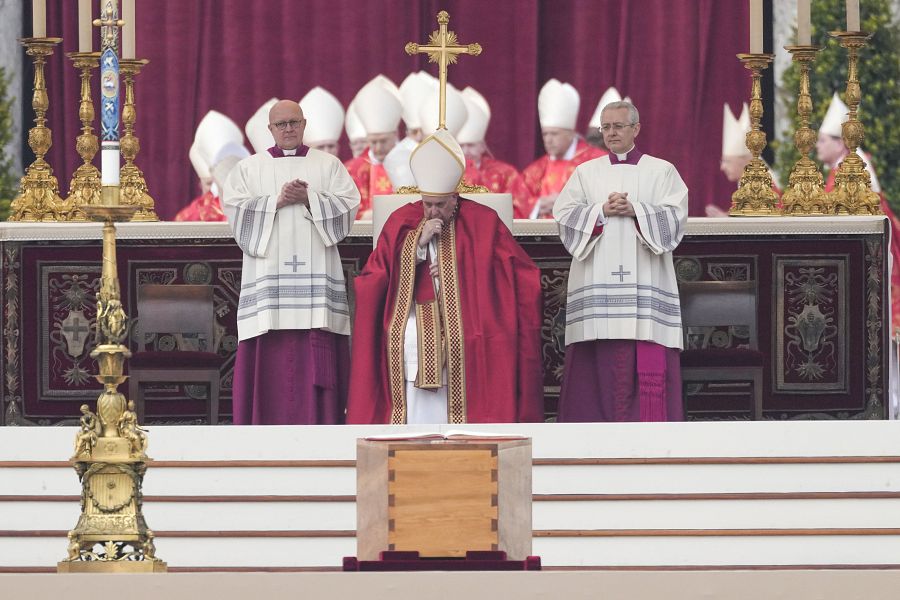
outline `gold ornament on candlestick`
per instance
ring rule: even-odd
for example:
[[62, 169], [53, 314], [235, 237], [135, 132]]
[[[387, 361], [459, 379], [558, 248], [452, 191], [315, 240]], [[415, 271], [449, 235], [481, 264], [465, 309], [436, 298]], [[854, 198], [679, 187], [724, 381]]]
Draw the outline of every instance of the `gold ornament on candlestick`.
[[760, 123], [763, 113], [763, 106], [761, 92], [761, 71], [767, 68], [774, 58], [772, 54], [751, 53], [753, 54], [737, 54], [738, 58], [751, 73], [752, 81], [750, 110], [751, 122], [751, 130], [746, 135], [746, 145], [753, 157], [746, 166], [740, 180], [738, 189], [732, 196], [732, 203], [729, 214], [733, 216], [776, 216], [780, 214], [777, 204], [778, 197], [771, 187], [773, 183], [767, 164], [759, 157], [766, 146], [766, 133], [761, 130]]
[[824, 191], [824, 182], [823, 177], [816, 164], [809, 156], [816, 143], [816, 133], [808, 126], [813, 107], [809, 86], [809, 73], [810, 65], [820, 48], [812, 45], [785, 46], [791, 54], [793, 61], [799, 65], [800, 73], [800, 86], [797, 104], [797, 111], [800, 118], [800, 125], [794, 135], [794, 145], [802, 157], [793, 165], [789, 178], [789, 184], [782, 197], [784, 215], [824, 215], [832, 213], [828, 196]]
[[149, 61], [145, 59], [120, 59], [120, 70], [125, 82], [125, 98], [122, 115], [122, 120], [124, 127], [124, 134], [120, 140], [121, 152], [125, 162], [120, 171], [121, 193], [121, 204], [138, 207], [131, 221], [159, 221], [155, 211], [154, 199], [149, 195], [147, 185], [142, 172], [134, 163], [136, 157], [140, 150], [139, 138], [134, 134], [134, 126], [136, 119], [136, 107], [134, 97], [134, 78]]
[[138, 208], [116, 204], [114, 194], [108, 194], [111, 204], [86, 206], [84, 210], [92, 219], [103, 221], [103, 250], [100, 292], [97, 299], [96, 348], [90, 355], [97, 360], [99, 367], [98, 379], [105, 388], [98, 398], [96, 414], [83, 404], [80, 430], [76, 435], [73, 462], [82, 484], [81, 513], [75, 528], [68, 533], [67, 557], [58, 563], [58, 572], [165, 572], [168, 566], [155, 555], [154, 534], [147, 526], [142, 511], [142, 484], [149, 460], [146, 454], [147, 434], [138, 424], [134, 406], [116, 388], [128, 378], [123, 373], [124, 360], [131, 354], [122, 343], [127, 333], [127, 316], [122, 306], [117, 274], [115, 221], [129, 220]]
[[70, 204], [59, 196], [58, 182], [50, 165], [43, 158], [52, 146], [52, 132], [46, 125], [46, 114], [49, 104], [44, 74], [44, 66], [48, 57], [52, 55], [55, 46], [61, 42], [61, 38], [42, 38], [21, 38], [20, 43], [26, 47], [26, 54], [33, 58], [34, 66], [34, 75], [32, 105], [35, 112], [35, 124], [29, 131], [28, 142], [35, 155], [35, 160], [28, 167], [20, 183], [19, 194], [11, 203], [10, 221], [66, 221], [71, 210]]
[[480, 44], [476, 43], [465, 45], [459, 45], [456, 33], [452, 31], [448, 31], [449, 15], [446, 11], [440, 11], [436, 17], [440, 28], [430, 35], [428, 44], [422, 45], [412, 42], [406, 44], [405, 51], [411, 56], [420, 53], [428, 54], [430, 62], [439, 64], [439, 128], [446, 129], [446, 90], [448, 66], [457, 62], [459, 55], [466, 54], [477, 57], [482, 51]]
[[101, 203], [101, 176], [99, 170], [91, 163], [99, 149], [99, 141], [93, 130], [92, 124], [95, 117], [95, 111], [90, 91], [91, 71], [99, 66], [99, 52], [77, 52], [67, 54], [76, 68], [80, 70], [81, 86], [81, 97], [79, 109], [79, 115], [82, 125], [82, 133], [76, 138], [76, 149], [83, 162], [73, 174], [69, 188], [68, 200], [72, 206], [71, 221], [86, 221], [90, 218], [84, 211], [85, 206]]
[[831, 33], [848, 52], [848, 76], [845, 97], [849, 110], [848, 120], [842, 124], [842, 139], [849, 152], [837, 168], [834, 190], [829, 194], [834, 215], [882, 215], [879, 195], [871, 190], [871, 179], [864, 162], [857, 153], [857, 148], [864, 142], [864, 127], [857, 117], [857, 112], [861, 97], [861, 91], [857, 73], [858, 52], [872, 35], [864, 32], [853, 32], [840, 31]]

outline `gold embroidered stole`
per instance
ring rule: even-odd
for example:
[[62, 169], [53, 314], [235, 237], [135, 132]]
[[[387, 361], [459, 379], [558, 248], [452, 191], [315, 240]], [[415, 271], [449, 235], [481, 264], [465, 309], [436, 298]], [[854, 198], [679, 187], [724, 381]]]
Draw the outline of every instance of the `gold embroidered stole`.
[[[419, 368], [415, 385], [427, 389], [436, 382], [440, 388], [443, 363], [441, 348], [446, 352], [448, 376], [448, 419], [451, 424], [466, 423], [465, 363], [464, 344], [456, 250], [455, 219], [438, 241], [439, 288], [435, 302], [416, 306], [417, 323], [421, 323], [417, 341]], [[399, 279], [396, 297], [388, 329], [387, 343], [389, 388], [391, 395], [391, 424], [405, 424], [407, 419], [406, 384], [404, 373], [404, 344], [405, 330], [414, 294], [418, 241], [425, 222], [424, 218], [417, 228], [407, 234], [401, 249]], [[440, 335], [442, 319], [444, 336]]]

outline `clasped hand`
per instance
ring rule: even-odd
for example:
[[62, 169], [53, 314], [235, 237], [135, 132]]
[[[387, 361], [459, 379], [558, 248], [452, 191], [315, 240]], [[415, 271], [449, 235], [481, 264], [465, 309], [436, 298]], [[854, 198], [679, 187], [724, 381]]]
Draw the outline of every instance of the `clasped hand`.
[[603, 206], [603, 212], [606, 217], [616, 216], [633, 217], [635, 216], [634, 208], [627, 198], [628, 192], [611, 192], [607, 201]]
[[278, 208], [295, 204], [301, 204], [309, 208], [308, 195], [308, 186], [307, 182], [298, 179], [285, 183], [282, 187], [277, 205]]

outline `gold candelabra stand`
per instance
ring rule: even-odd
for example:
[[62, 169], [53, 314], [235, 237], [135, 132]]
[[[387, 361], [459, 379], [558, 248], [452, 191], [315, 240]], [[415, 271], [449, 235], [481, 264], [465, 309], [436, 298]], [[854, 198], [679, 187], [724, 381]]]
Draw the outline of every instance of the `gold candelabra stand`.
[[155, 555], [154, 534], [147, 526], [142, 511], [142, 484], [148, 461], [146, 433], [138, 424], [133, 402], [129, 402], [116, 388], [128, 378], [123, 373], [124, 360], [131, 354], [123, 342], [127, 333], [127, 316], [122, 306], [117, 271], [115, 222], [129, 220], [138, 208], [117, 203], [118, 188], [112, 187], [106, 199], [109, 203], [85, 206], [84, 211], [91, 219], [103, 222], [103, 248], [101, 286], [97, 301], [96, 348], [90, 355], [97, 360], [99, 368], [97, 379], [105, 388], [98, 398], [96, 414], [83, 404], [80, 430], [76, 435], [73, 462], [82, 484], [81, 513], [75, 528], [68, 533], [67, 557], [58, 563], [58, 572], [165, 572], [168, 566]]
[[775, 59], [773, 54], [751, 53], [753, 54], [737, 54], [738, 58], [751, 73], [752, 78], [751, 101], [750, 105], [751, 129], [746, 136], [746, 145], [753, 157], [745, 168], [740, 180], [738, 189], [732, 196], [732, 204], [728, 213], [733, 216], [772, 216], [780, 214], [777, 204], [778, 198], [772, 188], [772, 179], [767, 166], [760, 156], [766, 145], [766, 133], [761, 130], [760, 123], [763, 113], [763, 107], [761, 93], [761, 72]]
[[137, 211], [132, 215], [131, 221], [158, 221], [153, 198], [149, 195], [147, 185], [142, 172], [134, 162], [136, 157], [140, 150], [139, 138], [134, 134], [134, 126], [136, 119], [136, 107], [134, 97], [134, 79], [149, 61], [145, 59], [121, 59], [120, 64], [120, 70], [125, 82], [125, 97], [122, 115], [122, 120], [124, 127], [124, 134], [120, 140], [122, 156], [126, 160], [120, 171], [121, 192], [123, 205], [136, 207]]
[[99, 143], [92, 126], [95, 116], [95, 111], [90, 92], [91, 70], [99, 67], [99, 53], [91, 52], [77, 52], [67, 54], [76, 68], [80, 70], [81, 88], [81, 96], [78, 115], [82, 125], [82, 133], [76, 138], [76, 149], [83, 162], [73, 173], [70, 184], [68, 201], [72, 206], [72, 212], [69, 221], [86, 221], [90, 219], [84, 210], [85, 206], [99, 204], [101, 200], [101, 176], [99, 170], [91, 163], [99, 149]]
[[810, 64], [820, 50], [819, 46], [809, 45], [785, 46], [791, 54], [793, 61], [798, 64], [800, 71], [800, 79], [797, 109], [800, 120], [800, 125], [794, 135], [794, 145], [802, 157], [793, 165], [789, 178], [789, 184], [782, 197], [783, 213], [787, 215], [826, 215], [831, 213], [829, 198], [824, 191], [824, 182], [823, 177], [816, 164], [809, 156], [816, 143], [816, 133], [808, 126], [813, 107], [809, 83]]
[[32, 57], [34, 65], [34, 72], [32, 106], [35, 112], [35, 125], [29, 130], [28, 143], [35, 155], [35, 159], [28, 167], [20, 183], [19, 194], [11, 203], [10, 221], [66, 221], [71, 210], [70, 204], [59, 196], [58, 182], [50, 165], [43, 158], [52, 146], [52, 132], [46, 125], [46, 113], [49, 107], [49, 102], [44, 74], [44, 66], [48, 57], [52, 55], [55, 46], [61, 42], [61, 38], [44, 38], [24, 38], [19, 41], [26, 49], [26, 54]]
[[860, 49], [864, 47], [871, 34], [860, 32], [837, 31], [831, 33], [848, 52], [848, 76], [845, 97], [849, 110], [849, 119], [842, 124], [842, 139], [849, 152], [837, 168], [834, 190], [830, 194], [833, 213], [841, 215], [883, 215], [880, 205], [880, 197], [871, 188], [871, 179], [863, 161], [857, 153], [857, 148], [864, 142], [864, 127], [857, 117], [857, 112], [861, 97], [861, 91], [857, 73], [858, 54]]

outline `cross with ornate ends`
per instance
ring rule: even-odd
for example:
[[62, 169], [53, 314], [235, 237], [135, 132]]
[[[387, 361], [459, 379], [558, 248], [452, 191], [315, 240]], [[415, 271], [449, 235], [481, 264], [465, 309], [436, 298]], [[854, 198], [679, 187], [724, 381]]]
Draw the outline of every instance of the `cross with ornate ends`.
[[124, 25], [124, 21], [117, 17], [118, 3], [112, 0], [108, 0], [101, 7], [101, 18], [93, 20], [92, 24], [96, 27], [101, 27], [101, 47], [104, 48], [108, 46], [116, 50], [117, 41], [116, 41], [118, 29]]
[[449, 15], [446, 11], [440, 11], [436, 17], [440, 28], [431, 34], [427, 45], [420, 45], [411, 41], [405, 47], [405, 51], [410, 55], [425, 53], [429, 55], [429, 62], [439, 64], [439, 128], [446, 129], [446, 94], [447, 72], [448, 65], [456, 63], [460, 54], [468, 54], [477, 57], [482, 51], [481, 45], [477, 43], [465, 45], [459, 45], [455, 32], [448, 31]]

